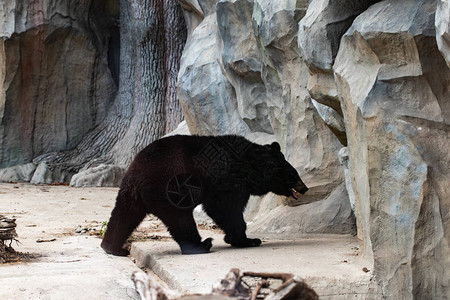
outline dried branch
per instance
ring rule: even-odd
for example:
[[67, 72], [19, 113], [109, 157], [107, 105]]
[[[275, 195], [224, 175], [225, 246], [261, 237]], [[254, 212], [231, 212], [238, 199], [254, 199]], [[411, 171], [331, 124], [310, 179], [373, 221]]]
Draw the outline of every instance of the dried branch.
[[142, 300], [175, 300], [180, 298], [180, 294], [166, 286], [165, 284], [160, 283], [151, 277], [146, 274], [142, 272], [134, 272], [132, 275], [132, 279], [135, 285], [135, 287]]
[[293, 274], [289, 273], [268, 273], [248, 272], [244, 272], [243, 276], [255, 277], [259, 277], [264, 280], [258, 285], [253, 293], [251, 300], [256, 300], [259, 292], [263, 286], [261, 285], [267, 281], [267, 279], [277, 279], [282, 280], [282, 285], [280, 286], [264, 298], [266, 300], [318, 300], [319, 298], [315, 291], [309, 287], [306, 283], [297, 277]]
[[17, 225], [16, 226], [15, 220], [17, 219], [10, 219], [2, 215], [0, 215], [0, 241], [12, 240], [16, 238], [17, 234], [15, 229]]
[[[319, 300], [318, 295], [304, 282], [292, 274], [288, 273], [266, 273], [244, 272], [242, 276], [239, 269], [231, 269], [224, 279], [218, 284], [213, 287], [212, 294], [207, 298], [200, 296], [196, 298], [191, 297], [190, 300], [199, 299], [223, 299], [224, 297], [231, 297], [235, 299], [250, 300], [264, 299], [267, 300]], [[185, 299], [169, 288], [141, 272], [135, 272], [132, 276], [137, 291], [143, 300], [168, 300]], [[268, 279], [273, 279], [282, 280], [282, 285], [268, 293], [261, 293], [263, 289], [271, 288]], [[262, 279], [255, 287], [252, 292], [247, 284], [243, 281], [243, 277], [261, 278]]]
[[279, 279], [283, 281], [283, 283], [293, 278], [294, 276], [293, 274], [289, 273], [275, 273], [255, 272], [245, 272], [244, 271], [243, 276], [255, 277], [259, 277], [264, 279], [268, 279], [270, 278], [275, 279]]
[[268, 281], [264, 279], [258, 284], [252, 294], [251, 300], [256, 300], [259, 293], [262, 288], [266, 288], [269, 287], [269, 283]]
[[220, 283], [215, 285], [212, 290], [212, 294], [217, 295], [221, 295], [229, 297], [247, 297], [250, 293], [249, 289], [241, 284], [242, 282], [239, 269], [231, 269], [224, 279], [222, 279]]

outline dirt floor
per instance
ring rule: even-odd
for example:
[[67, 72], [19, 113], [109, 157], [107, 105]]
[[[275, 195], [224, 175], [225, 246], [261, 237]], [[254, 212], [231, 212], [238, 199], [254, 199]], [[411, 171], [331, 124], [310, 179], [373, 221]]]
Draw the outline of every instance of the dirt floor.
[[79, 189], [61, 185], [30, 185], [18, 183], [1, 183], [0, 188], [0, 213], [16, 220], [18, 237], [12, 243], [13, 248], [26, 248], [29, 240], [34, 239], [35, 243], [40, 244], [53, 242], [62, 237], [80, 235], [88, 235], [99, 236], [107, 221], [114, 203], [114, 199], [117, 192], [117, 188], [105, 188]]
[[[20, 183], [0, 183], [0, 214], [15, 220], [17, 235], [15, 240], [0, 241], [0, 299], [63, 299], [70, 295], [69, 299], [139, 299], [131, 279], [131, 273], [141, 270], [134, 263], [133, 257], [116, 257], [106, 254], [100, 247], [101, 238], [115, 203], [118, 188], [77, 188], [61, 185], [32, 185]], [[156, 217], [148, 216], [132, 235], [129, 242], [163, 242], [172, 241], [163, 224]], [[198, 228], [221, 232], [210, 225], [202, 224]], [[140, 268], [155, 276], [147, 267]], [[82, 284], [87, 289], [79, 289]]]
[[73, 188], [66, 186], [31, 185], [16, 183], [0, 183], [0, 214], [16, 220], [17, 241], [6, 241], [1, 249], [6, 263], [0, 263], [0, 299], [139, 299], [131, 279], [131, 273], [141, 271], [128, 257], [116, 257], [106, 254], [100, 247], [101, 240], [99, 236], [104, 229], [104, 224], [108, 221], [117, 193], [118, 188]]

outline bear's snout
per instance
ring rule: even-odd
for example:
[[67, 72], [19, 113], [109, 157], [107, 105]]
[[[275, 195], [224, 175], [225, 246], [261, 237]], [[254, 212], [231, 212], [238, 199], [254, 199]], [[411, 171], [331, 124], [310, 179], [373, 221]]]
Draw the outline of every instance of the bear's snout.
[[308, 189], [305, 185], [303, 188], [298, 191], [302, 194], [305, 194], [308, 190]]
[[298, 193], [302, 194], [302, 195], [306, 193], [308, 190], [307, 186], [300, 180], [299, 180], [293, 188], [293, 190], [294, 190]]

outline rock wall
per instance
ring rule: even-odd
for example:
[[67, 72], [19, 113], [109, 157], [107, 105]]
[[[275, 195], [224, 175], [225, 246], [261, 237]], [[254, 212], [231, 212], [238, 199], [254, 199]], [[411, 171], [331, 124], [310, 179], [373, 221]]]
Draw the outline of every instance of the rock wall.
[[86, 133], [102, 121], [117, 92], [118, 62], [118, 36], [117, 25], [113, 21], [118, 15], [118, 6], [112, 1], [53, 1], [2, 1], [0, 7], [0, 168], [28, 163], [39, 155], [71, 149], [77, 145]]
[[[450, 265], [450, 187], [450, 130], [450, 70], [439, 50], [435, 36], [435, 23], [436, 1], [383, 1], [372, 6], [356, 18], [341, 40], [340, 48], [333, 67], [344, 114], [347, 131], [351, 174], [357, 202], [357, 215], [362, 220], [360, 224], [362, 241], [366, 255], [373, 255], [377, 276], [386, 295], [394, 300], [410, 295], [418, 299], [431, 298], [440, 299], [450, 295], [450, 275], [447, 269]], [[363, 79], [357, 74], [365, 74]]]
[[193, 133], [238, 133], [252, 137], [257, 133], [264, 136], [262, 141], [274, 139], [281, 143], [287, 159], [291, 161], [311, 190], [302, 203], [294, 203], [272, 196], [249, 202], [247, 216], [252, 222], [249, 231], [288, 235], [313, 232], [351, 232], [351, 207], [354, 207], [361, 254], [373, 262], [373, 273], [385, 299], [443, 299], [450, 295], [450, 205], [450, 136], [449, 1], [440, 0], [374, 1], [318, 0], [304, 1], [233, 0], [183, 1], [201, 9], [205, 17], [194, 24], [184, 52], [178, 84], [180, 99], [188, 125]]
[[[194, 134], [215, 134], [232, 133], [245, 135], [252, 140], [258, 139], [261, 144], [276, 140], [280, 143], [287, 158], [297, 169], [310, 191], [297, 202], [292, 200], [270, 195], [261, 200], [256, 197], [250, 201], [247, 215], [254, 225], [251, 229], [267, 235], [280, 233], [289, 234], [328, 232], [351, 233], [355, 231], [354, 217], [349, 204], [342, 169], [339, 162], [338, 152], [342, 146], [315, 108], [322, 105], [311, 99], [306, 88], [309, 76], [308, 70], [298, 54], [297, 41], [298, 22], [306, 13], [307, 1], [285, 1], [276, 4], [269, 1], [235, 0], [231, 1], [197, 1], [205, 16], [189, 37], [182, 58], [178, 82], [179, 97], [189, 129]], [[305, 221], [310, 211], [317, 211], [317, 217], [314, 222]], [[298, 207], [286, 210], [280, 204], [292, 206], [307, 204], [307, 208]], [[267, 222], [266, 213], [271, 215], [275, 222]], [[337, 208], [328, 210], [322, 209], [323, 205]], [[282, 213], [285, 218], [277, 218]]]
[[[356, 224], [361, 254], [373, 263], [374, 289], [379, 289], [386, 299], [444, 299], [450, 295], [450, 153], [450, 6], [448, 0], [308, 0], [180, 0], [188, 28], [188, 36], [178, 76], [178, 94], [190, 132], [196, 134], [241, 134], [260, 143], [279, 142], [286, 157], [297, 169], [310, 191], [298, 201], [270, 195], [263, 198], [253, 197], [249, 203], [246, 216], [251, 223], [249, 234], [296, 236], [305, 233], [355, 233]], [[0, 179], [33, 181], [36, 175], [43, 182], [67, 181], [71, 177], [76, 184], [119, 184], [124, 168], [114, 165], [96, 164], [74, 176], [72, 170], [54, 168], [45, 163], [45, 157], [57, 157], [66, 150], [76, 147], [87, 133], [103, 131], [98, 126], [116, 97], [119, 78], [118, 2], [114, 0], [92, 1], [4, 1], [0, 3], [0, 164]], [[39, 165], [31, 162], [39, 156]]]

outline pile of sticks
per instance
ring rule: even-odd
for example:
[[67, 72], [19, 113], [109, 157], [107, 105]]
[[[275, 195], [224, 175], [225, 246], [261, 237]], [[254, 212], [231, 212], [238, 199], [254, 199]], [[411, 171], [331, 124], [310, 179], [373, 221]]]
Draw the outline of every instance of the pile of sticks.
[[[182, 296], [169, 288], [164, 284], [141, 272], [135, 272], [132, 277], [137, 291], [143, 300], [216, 300], [230, 299], [253, 300], [263, 299], [266, 300], [318, 300], [319, 298], [315, 291], [304, 282], [294, 275], [289, 273], [267, 273], [245, 272], [242, 275], [239, 269], [232, 269], [221, 282], [214, 286], [210, 295], [200, 295]], [[270, 287], [274, 281], [282, 281], [277, 287]]]
[[[256, 300], [260, 299], [269, 300], [318, 300], [319, 298], [315, 291], [308, 286], [305, 282], [293, 274], [289, 273], [270, 273], [244, 272], [241, 276], [240, 269], [231, 269], [225, 278], [217, 285], [213, 289], [213, 294], [218, 295], [223, 295], [240, 299]], [[273, 281], [278, 280], [282, 282], [276, 287], [272, 287]]]
[[15, 219], [10, 219], [2, 215], [0, 215], [0, 243], [4, 244], [5, 242], [9, 240], [10, 241], [14, 240], [17, 236], [16, 230], [16, 226]]

